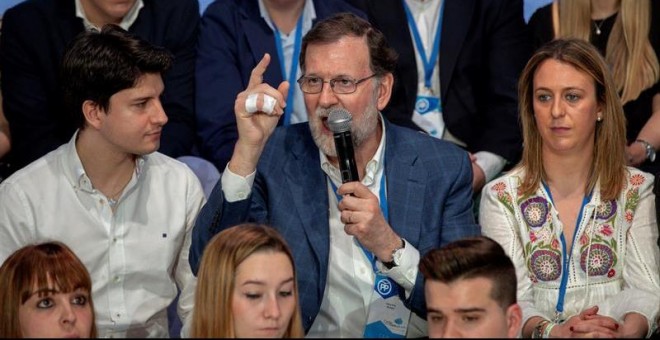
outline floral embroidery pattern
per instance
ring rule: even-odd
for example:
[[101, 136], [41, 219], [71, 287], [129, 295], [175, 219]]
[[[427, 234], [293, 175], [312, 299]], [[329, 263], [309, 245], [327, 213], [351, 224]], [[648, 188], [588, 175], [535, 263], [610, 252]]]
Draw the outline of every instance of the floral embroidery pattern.
[[612, 217], [616, 212], [617, 210], [617, 204], [615, 200], [609, 200], [611, 201], [606, 201], [601, 203], [598, 207], [596, 213], [596, 218], [601, 220], [605, 220], [605, 221]]
[[498, 201], [500, 201], [512, 214], [513, 212], [513, 201], [511, 195], [507, 192], [506, 191], [507, 187], [506, 183], [502, 182], [498, 182], [493, 185], [492, 190], [496, 192]]
[[535, 229], [541, 227], [545, 222], [548, 215], [548, 206], [546, 198], [536, 196], [538, 197], [533, 197], [525, 201], [521, 204], [521, 209], [523, 217], [525, 221], [531, 228]]
[[531, 270], [536, 278], [541, 281], [552, 281], [556, 280], [560, 277], [562, 269], [561, 268], [561, 258], [559, 252], [542, 249], [538, 249], [532, 254], [530, 262]]
[[612, 268], [616, 265], [616, 255], [611, 248], [606, 244], [592, 244], [591, 247], [587, 247], [582, 252], [580, 259], [580, 266], [583, 272], [587, 272], [589, 276], [600, 276], [608, 274]]
[[644, 183], [646, 179], [645, 178], [643, 175], [639, 174], [634, 174], [636, 175], [631, 176], [630, 180], [630, 184], [636, 187], [637, 187]]
[[630, 177], [629, 183], [633, 186], [626, 192], [626, 200], [624, 208], [625, 214], [625, 218], [626, 222], [631, 223], [634, 217], [634, 212], [639, 202], [639, 192], [638, 187], [646, 181], [645, 177], [640, 174], [636, 174]]
[[522, 197], [518, 202], [522, 217], [528, 228], [529, 242], [525, 244], [525, 253], [528, 260], [527, 264], [530, 274], [530, 278], [532, 282], [545, 281], [556, 281], [562, 274], [560, 243], [553, 231], [553, 225], [548, 217], [551, 206], [547, 200], [541, 196]]

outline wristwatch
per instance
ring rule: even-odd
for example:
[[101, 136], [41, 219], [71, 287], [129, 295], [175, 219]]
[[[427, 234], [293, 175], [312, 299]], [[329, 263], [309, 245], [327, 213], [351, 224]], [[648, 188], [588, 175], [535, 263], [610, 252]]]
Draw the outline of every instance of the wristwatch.
[[637, 142], [643, 144], [645, 148], [646, 152], [646, 159], [650, 161], [650, 162], [654, 162], [656, 157], [656, 151], [654, 147], [648, 142], [644, 140], [640, 139], [638, 139], [634, 142]]
[[403, 254], [406, 243], [404, 239], [402, 237], [401, 240], [401, 247], [394, 249], [392, 255], [392, 260], [388, 262], [382, 262], [383, 266], [384, 266], [388, 269], [392, 269], [394, 267], [399, 266], [401, 262], [401, 258]]

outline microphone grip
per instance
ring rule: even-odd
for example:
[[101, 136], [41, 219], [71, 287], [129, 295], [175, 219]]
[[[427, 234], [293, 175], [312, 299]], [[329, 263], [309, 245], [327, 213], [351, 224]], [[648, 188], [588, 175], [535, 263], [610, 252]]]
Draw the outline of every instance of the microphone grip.
[[352, 138], [350, 130], [345, 132], [335, 133], [333, 135], [338, 158], [342, 181], [344, 183], [355, 181], [359, 181], [359, 177], [355, 160]]

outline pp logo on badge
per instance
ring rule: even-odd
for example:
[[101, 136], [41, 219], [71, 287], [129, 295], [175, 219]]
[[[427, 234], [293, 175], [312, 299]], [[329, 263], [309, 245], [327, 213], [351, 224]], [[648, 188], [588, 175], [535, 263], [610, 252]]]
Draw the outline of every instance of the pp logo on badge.
[[424, 97], [419, 97], [416, 102], [415, 110], [420, 114], [424, 114], [428, 112], [430, 107], [430, 104], [428, 99]]
[[392, 290], [392, 286], [389, 280], [387, 279], [381, 279], [377, 284], [377, 288], [380, 295], [385, 296], [389, 294]]

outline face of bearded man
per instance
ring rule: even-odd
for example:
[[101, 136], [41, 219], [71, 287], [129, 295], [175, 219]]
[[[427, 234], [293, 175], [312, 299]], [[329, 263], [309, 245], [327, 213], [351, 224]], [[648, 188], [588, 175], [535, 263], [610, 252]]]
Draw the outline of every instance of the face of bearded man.
[[[376, 106], [378, 97], [378, 87], [377, 84], [374, 88], [372, 100], [362, 114], [356, 114], [352, 113], [351, 133], [354, 146], [357, 149], [377, 130], [379, 122], [379, 114]], [[313, 117], [310, 117], [309, 124], [313, 138], [318, 148], [327, 156], [332, 158], [337, 157], [332, 131], [326, 126], [329, 113], [333, 107], [327, 108], [318, 107]]]

